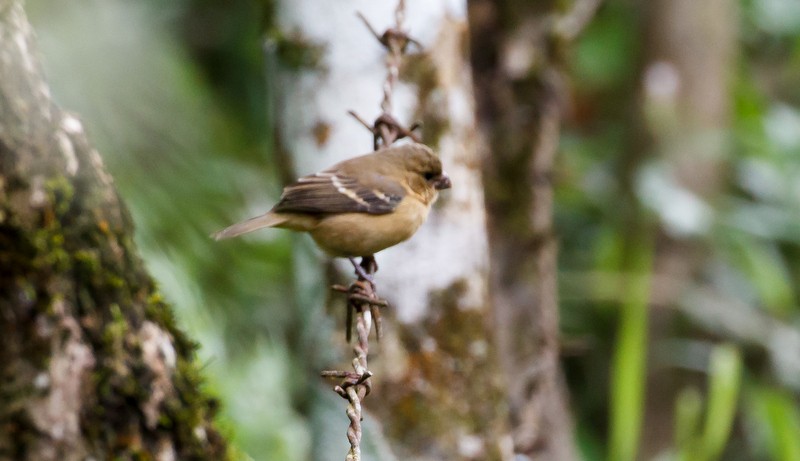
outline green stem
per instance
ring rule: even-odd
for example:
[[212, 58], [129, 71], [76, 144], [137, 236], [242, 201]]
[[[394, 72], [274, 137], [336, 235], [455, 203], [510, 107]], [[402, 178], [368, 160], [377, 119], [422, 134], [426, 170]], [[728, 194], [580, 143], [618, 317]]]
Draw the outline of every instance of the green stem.
[[633, 244], [627, 266], [627, 277], [620, 314], [618, 336], [612, 364], [611, 411], [610, 419], [611, 435], [609, 457], [609, 461], [635, 461], [637, 451], [643, 412], [643, 400], [645, 381], [648, 320], [648, 305], [650, 296], [653, 249], [648, 239]]

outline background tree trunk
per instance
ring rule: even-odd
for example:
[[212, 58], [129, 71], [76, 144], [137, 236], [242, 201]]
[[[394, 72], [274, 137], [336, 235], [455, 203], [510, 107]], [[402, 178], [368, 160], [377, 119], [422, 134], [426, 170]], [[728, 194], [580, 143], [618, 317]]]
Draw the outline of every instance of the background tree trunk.
[[[684, 289], [700, 276], [710, 253], [708, 242], [698, 238], [708, 231], [713, 218], [711, 214], [724, 190], [731, 143], [729, 132], [732, 108], [730, 95], [736, 57], [737, 5], [729, 0], [697, 2], [689, 0], [656, 0], [642, 3], [642, 40], [645, 45], [639, 106], [631, 124], [636, 130], [630, 138], [641, 141], [632, 154], [643, 159], [645, 178], [631, 178], [641, 184], [659, 178], [669, 189], [660, 191], [639, 189], [647, 205], [661, 216], [660, 233], [654, 256], [653, 271], [660, 279], [670, 281], [662, 290], [656, 285], [652, 295], [662, 307], [678, 305]], [[668, 449], [671, 444], [675, 400], [681, 381], [673, 371], [654, 360], [649, 360], [644, 420], [642, 426], [642, 458], [649, 459]], [[649, 351], [657, 350], [657, 344], [674, 334], [676, 311], [671, 309], [650, 309]], [[680, 201], [670, 193], [690, 193], [702, 208], [700, 213], [684, 210], [684, 221], [671, 221], [668, 208]]]
[[481, 129], [487, 141], [483, 156], [492, 267], [491, 289], [494, 318], [501, 364], [507, 380], [515, 453], [542, 460], [576, 460], [567, 392], [561, 376], [559, 357], [559, 309], [557, 295], [557, 243], [553, 227], [553, 164], [559, 141], [565, 81], [560, 69], [562, 48], [591, 17], [599, 2], [575, 2], [571, 16], [561, 15], [556, 2], [493, 2], [478, 0], [470, 2], [472, 60]]
[[[388, 440], [401, 459], [508, 459], [511, 455], [506, 432], [505, 399], [495, 363], [489, 320], [487, 249], [478, 142], [467, 47], [468, 37], [465, 4], [435, 1], [408, 3], [405, 29], [424, 46], [425, 52], [408, 57], [401, 68], [400, 83], [393, 93], [394, 117], [407, 126], [416, 121], [423, 122], [422, 139], [438, 153], [455, 186], [442, 194], [424, 227], [408, 242], [377, 254], [380, 269], [376, 277], [378, 293], [394, 306], [385, 312], [385, 336], [369, 364], [375, 374], [373, 391], [365, 401], [366, 408], [379, 417]], [[349, 8], [323, 0], [282, 2], [278, 13], [281, 30], [294, 46], [319, 51], [318, 59], [280, 80], [283, 97], [277, 117], [280, 136], [296, 165], [296, 175], [316, 171], [333, 163], [371, 150], [372, 135], [345, 113], [351, 109], [368, 121], [378, 116], [385, 77], [384, 50], [354, 14], [359, 10], [380, 32], [394, 25], [395, 2], [348, 2]], [[346, 420], [338, 427], [328, 426], [323, 431], [344, 434]]]
[[0, 1], [0, 339], [0, 460], [157, 459], [226, 459], [226, 445], [211, 423], [217, 403], [198, 390], [201, 380], [193, 360], [195, 345], [176, 328], [169, 309], [162, 301], [133, 246], [131, 220], [97, 151], [89, 144], [80, 120], [54, 106], [39, 66], [32, 31], [19, 1]]

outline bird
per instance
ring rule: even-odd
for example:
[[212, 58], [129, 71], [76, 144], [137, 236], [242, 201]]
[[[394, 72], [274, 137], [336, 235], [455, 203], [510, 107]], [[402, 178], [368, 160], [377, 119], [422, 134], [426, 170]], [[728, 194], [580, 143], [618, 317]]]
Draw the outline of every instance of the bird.
[[308, 233], [319, 247], [330, 256], [349, 258], [359, 275], [364, 275], [354, 261], [353, 257], [372, 258], [374, 254], [409, 239], [425, 221], [432, 205], [438, 199], [438, 192], [453, 186], [449, 177], [443, 170], [441, 161], [428, 146], [420, 143], [409, 143], [385, 148], [340, 162], [320, 172], [301, 177], [295, 182], [285, 187], [277, 204], [264, 214], [232, 225], [212, 235], [217, 240], [230, 238], [265, 228], [281, 228]]

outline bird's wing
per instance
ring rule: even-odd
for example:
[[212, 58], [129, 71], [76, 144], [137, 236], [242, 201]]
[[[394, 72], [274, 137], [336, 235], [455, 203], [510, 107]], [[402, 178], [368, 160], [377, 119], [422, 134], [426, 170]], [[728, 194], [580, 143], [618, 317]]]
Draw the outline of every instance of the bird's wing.
[[397, 182], [377, 173], [367, 176], [360, 180], [337, 171], [325, 171], [312, 175], [306, 176], [285, 188], [279, 202], [272, 210], [278, 212], [294, 212], [320, 214], [358, 212], [372, 214], [386, 214], [394, 210], [406, 194], [405, 189]]

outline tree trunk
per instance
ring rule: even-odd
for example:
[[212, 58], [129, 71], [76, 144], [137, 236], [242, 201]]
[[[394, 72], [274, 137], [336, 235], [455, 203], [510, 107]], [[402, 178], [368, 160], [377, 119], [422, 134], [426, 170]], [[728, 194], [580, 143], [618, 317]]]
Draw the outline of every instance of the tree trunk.
[[[730, 86], [735, 64], [737, 23], [736, 3], [729, 0], [715, 0], [700, 2], [689, 0], [655, 0], [641, 3], [644, 14], [643, 41], [646, 45], [642, 73], [641, 106], [636, 116], [645, 123], [630, 123], [641, 131], [633, 134], [635, 138], [646, 140], [637, 155], [656, 159], [647, 167], [664, 182], [694, 195], [711, 210], [724, 186], [729, 142], [727, 132], [731, 117]], [[657, 246], [653, 270], [661, 280], [670, 280], [671, 290], [654, 287], [660, 304], [671, 306], [679, 303], [683, 290], [673, 288], [689, 286], [692, 279], [698, 277], [708, 253], [707, 244], [695, 238], [706, 232], [712, 219], [708, 210], [705, 215], [695, 215], [683, 209], [683, 217], [696, 218], [674, 223], [657, 200], [670, 201], [672, 197], [662, 195], [648, 204], [660, 213], [663, 236]], [[648, 369], [645, 420], [642, 426], [642, 457], [649, 459], [664, 451], [673, 439], [667, 436], [673, 428], [674, 396], [678, 390], [675, 378], [662, 366], [656, 363]], [[650, 345], [657, 344], [675, 324], [675, 310], [651, 310]]]
[[198, 390], [201, 379], [193, 360], [195, 345], [176, 328], [170, 310], [162, 301], [134, 248], [130, 218], [97, 151], [89, 144], [80, 120], [54, 106], [41, 72], [30, 26], [19, 1], [0, 0], [0, 375], [0, 460], [175, 459], [226, 459], [226, 444], [211, 424], [217, 403]]
[[494, 318], [501, 364], [507, 381], [515, 453], [536, 460], [576, 460], [567, 393], [561, 374], [559, 356], [559, 320], [557, 290], [557, 243], [553, 227], [553, 199], [552, 168], [559, 141], [565, 82], [559, 68], [563, 44], [572, 39], [596, 9], [598, 1], [575, 1], [573, 12], [562, 17], [556, 2], [535, 2], [474, 0], [470, 2], [472, 60], [481, 129], [487, 140], [483, 155], [492, 267], [491, 292]]
[[[424, 46], [425, 52], [409, 56], [401, 68], [400, 82], [393, 95], [394, 116], [404, 124], [423, 121], [423, 141], [436, 150], [453, 182], [453, 189], [443, 192], [423, 228], [408, 242], [380, 253], [377, 257], [380, 269], [376, 276], [378, 294], [388, 299], [393, 306], [385, 312], [384, 327], [386, 334], [369, 366], [375, 373], [373, 389], [364, 405], [379, 418], [392, 447], [404, 459], [509, 459], [506, 431], [506, 403], [495, 364], [492, 335], [488, 322], [491, 311], [487, 295], [488, 260], [484, 210], [471, 79], [466, 43], [468, 39], [465, 4], [434, 1], [408, 4], [405, 29]], [[368, 121], [378, 116], [385, 77], [384, 50], [355, 15], [356, 11], [325, 0], [284, 1], [279, 12], [281, 29], [289, 43], [283, 49], [306, 49], [301, 55], [318, 57], [281, 80], [284, 97], [278, 118], [280, 135], [296, 163], [296, 174], [312, 173], [340, 160], [372, 150], [372, 135], [345, 113], [352, 109]], [[394, 24], [394, 2], [361, 2], [359, 11], [381, 32]], [[345, 425], [324, 430], [344, 432]]]

